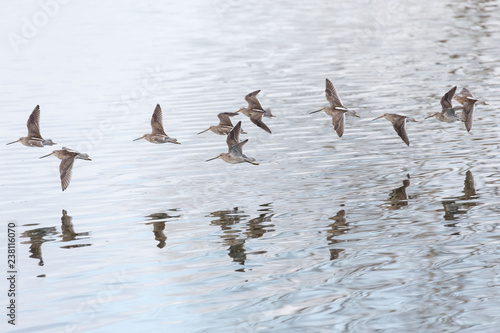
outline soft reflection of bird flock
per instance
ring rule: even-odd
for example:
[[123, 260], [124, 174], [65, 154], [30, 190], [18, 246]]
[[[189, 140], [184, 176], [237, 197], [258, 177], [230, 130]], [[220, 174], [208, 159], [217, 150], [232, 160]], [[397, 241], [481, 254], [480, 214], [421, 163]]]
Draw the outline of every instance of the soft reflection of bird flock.
[[[271, 204], [263, 204], [259, 210], [259, 216], [249, 219], [250, 216], [236, 206], [232, 209], [212, 212], [209, 216], [216, 219], [212, 220], [211, 224], [220, 227], [223, 233], [221, 238], [228, 247], [228, 254], [234, 262], [244, 265], [247, 258], [247, 251], [245, 247], [245, 242], [249, 239], [262, 237], [265, 233], [274, 231], [274, 225], [270, 222], [274, 215]], [[252, 252], [251, 254], [262, 254], [266, 251], [259, 253]], [[239, 223], [246, 221], [244, 227]]]
[[[219, 227], [221, 232], [220, 236], [221, 242], [227, 246], [227, 253], [233, 262], [244, 265], [249, 254], [254, 255], [263, 254], [267, 251], [248, 251], [245, 245], [249, 240], [260, 238], [269, 232], [275, 231], [272, 219], [275, 214], [272, 207], [272, 203], [260, 204], [256, 217], [237, 207], [224, 210], [212, 211], [208, 216], [211, 220], [210, 225]], [[66, 249], [78, 248], [92, 245], [82, 241], [90, 238], [91, 232], [75, 232], [72, 220], [66, 210], [62, 210], [61, 225], [61, 232], [54, 226], [26, 230], [21, 237], [29, 239], [21, 242], [23, 244], [30, 244], [30, 258], [38, 259], [40, 267], [44, 265], [42, 254], [42, 244], [46, 242], [73, 242], [74, 244], [63, 245], [59, 248]], [[462, 194], [452, 197], [443, 198], [441, 202], [443, 206], [443, 219], [449, 222], [443, 226], [450, 227], [456, 227], [457, 219], [473, 207], [478, 205], [477, 201], [478, 197], [472, 172], [468, 170], [465, 175], [464, 186]], [[328, 219], [329, 223], [325, 228], [330, 260], [338, 259], [343, 250], [342, 243], [349, 241], [341, 238], [350, 230], [345, 208], [342, 204], [342, 209]], [[154, 238], [156, 246], [161, 249], [166, 247], [168, 230], [167, 226], [169, 222], [178, 221], [182, 216], [181, 210], [176, 208], [148, 215], [145, 225], [152, 225]], [[390, 191], [389, 197], [383, 207], [389, 210], [396, 210], [408, 206], [409, 198], [407, 190], [410, 186], [410, 175], [408, 174], [402, 181], [402, 185]], [[246, 271], [243, 267], [236, 271]]]
[[58, 241], [70, 244], [61, 245], [60, 248], [65, 249], [79, 248], [82, 247], [91, 246], [91, 243], [83, 243], [80, 241], [90, 238], [90, 232], [76, 232], [73, 225], [72, 216], [68, 215], [67, 211], [63, 209], [62, 211], [61, 224], [61, 232], [59, 233], [56, 226], [30, 229], [23, 232], [20, 238], [27, 238], [29, 239], [21, 242], [21, 244], [30, 244], [29, 252], [31, 253], [30, 258], [34, 258], [39, 260], [38, 266], [44, 266], [44, 261], [42, 255], [42, 245], [46, 242]]

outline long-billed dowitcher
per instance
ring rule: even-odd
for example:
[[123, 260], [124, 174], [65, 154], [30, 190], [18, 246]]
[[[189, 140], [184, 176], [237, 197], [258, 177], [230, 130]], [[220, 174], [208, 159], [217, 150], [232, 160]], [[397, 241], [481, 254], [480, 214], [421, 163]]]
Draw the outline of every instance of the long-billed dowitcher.
[[[464, 102], [468, 100], [469, 99], [476, 99], [476, 98], [468, 89], [464, 87], [458, 95], [457, 93], [454, 97], [455, 100], [461, 104], [464, 105]], [[478, 100], [477, 103], [480, 104], [487, 105], [489, 104], [482, 100]]]
[[266, 124], [262, 121], [262, 117], [265, 115], [269, 117], [274, 117], [270, 111], [271, 110], [264, 110], [261, 105], [257, 97], [260, 90], [255, 91], [250, 93], [245, 96], [245, 99], [249, 105], [245, 108], [241, 108], [236, 112], [240, 112], [249, 117], [252, 122], [259, 127], [271, 134], [272, 133]]
[[[471, 130], [473, 121], [473, 114], [475, 107], [475, 103], [479, 101], [474, 98], [472, 94], [464, 87], [459, 95], [455, 95], [456, 90], [456, 86], [450, 89], [441, 99], [442, 112], [437, 112], [425, 118], [434, 117], [440, 121], [451, 122], [462, 120], [463, 121], [468, 132]], [[454, 107], [452, 105], [452, 100], [453, 98], [460, 102], [463, 105]], [[464, 109], [461, 114], [458, 114], [454, 111], [460, 109]]]
[[239, 121], [234, 127], [228, 135], [226, 141], [228, 148], [228, 152], [219, 154], [218, 156], [207, 160], [207, 162], [215, 159], [220, 158], [228, 163], [234, 164], [246, 162], [254, 165], [258, 165], [253, 157], [248, 157], [242, 153], [242, 149], [244, 145], [248, 142], [248, 138], [240, 142], [239, 138], [241, 127], [241, 121]]
[[63, 191], [68, 187], [71, 180], [72, 173], [72, 169], [75, 159], [80, 159], [87, 160], [91, 161], [88, 154], [84, 153], [80, 153], [77, 151], [64, 147], [59, 150], [55, 150], [51, 153], [43, 156], [39, 158], [44, 158], [53, 155], [62, 160], [59, 167], [60, 173], [61, 186]]
[[352, 110], [348, 110], [343, 104], [338, 94], [331, 81], [327, 77], [325, 92], [326, 98], [330, 104], [330, 105], [322, 108], [318, 110], [310, 112], [311, 114], [323, 111], [332, 117], [332, 124], [338, 136], [341, 137], [343, 136], [345, 125], [345, 115], [346, 113], [352, 116], [359, 117], [356, 112]]
[[462, 119], [461, 115], [456, 113], [455, 111], [464, 108], [460, 106], [458, 107], [452, 107], [452, 99], [456, 91], [457, 87], [456, 85], [441, 97], [440, 103], [442, 108], [442, 112], [436, 112], [429, 116], [424, 119], [427, 119], [433, 117], [440, 121], [447, 122], [451, 122], [458, 121]]
[[466, 129], [469, 132], [471, 130], [473, 122], [473, 114], [475, 107], [475, 103], [479, 100], [468, 97], [464, 102], [463, 105], [463, 112], [462, 116]]
[[471, 130], [473, 121], [473, 113], [475, 108], [476, 102], [485, 105], [489, 105], [484, 101], [479, 101], [468, 89], [464, 87], [459, 94], [455, 95], [453, 98], [463, 105], [462, 119], [468, 132]]
[[378, 120], [376, 119], [384, 118], [390, 121], [393, 125], [394, 129], [404, 142], [409, 146], [410, 144], [405, 126], [407, 121], [412, 122], [417, 122], [416, 120], [410, 117], [400, 115], [392, 113], [386, 113], [372, 120]]
[[159, 104], [157, 104], [152, 116], [151, 120], [152, 134], [144, 134], [142, 137], [132, 140], [135, 141], [145, 138], [148, 141], [156, 144], [169, 143], [180, 144], [177, 139], [169, 137], [165, 132], [163, 127], [162, 118], [162, 112], [161, 108]]
[[[222, 112], [224, 113], [219, 113], [217, 116], [220, 120], [219, 124], [215, 126], [211, 126], [207, 129], [203, 131], [198, 133], [198, 135], [208, 131], [210, 130], [216, 134], [221, 135], [228, 135], [232, 129], [233, 127], [230, 117], [238, 115], [238, 113], [234, 112]], [[243, 130], [242, 128], [241, 130], [241, 134], [246, 134]]]
[[43, 139], [40, 133], [39, 120], [40, 122], [40, 109], [38, 104], [31, 114], [27, 122], [28, 134], [26, 137], [22, 137], [15, 141], [6, 144], [9, 145], [20, 141], [23, 145], [33, 147], [42, 147], [47, 145], [51, 146], [56, 144], [50, 139], [46, 139], [48, 140]]

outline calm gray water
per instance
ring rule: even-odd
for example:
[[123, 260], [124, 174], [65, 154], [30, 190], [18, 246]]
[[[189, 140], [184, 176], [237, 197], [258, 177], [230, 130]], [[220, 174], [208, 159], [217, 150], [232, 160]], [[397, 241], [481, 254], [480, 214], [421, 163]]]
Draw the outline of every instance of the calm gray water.
[[[13, 220], [18, 226], [18, 314], [16, 328], [8, 325], [2, 312], [2, 332], [497, 332], [500, 324], [500, 192], [499, 81], [500, 10], [498, 1], [266, 1], [157, 1], [4, 2], [0, 22], [0, 59], [4, 65], [0, 79], [1, 142], [10, 142], [26, 134], [25, 122], [37, 103], [41, 108], [41, 134], [59, 145], [41, 148], [0, 144], [1, 268], [6, 271], [6, 224]], [[271, 108], [276, 118], [264, 120], [274, 133], [270, 135], [239, 115], [247, 134], [246, 154], [256, 158], [260, 165], [229, 165], [220, 160], [204, 162], [226, 150], [225, 138], [211, 133], [195, 134], [216, 123], [218, 112], [233, 112], [246, 105], [244, 95], [259, 88], [262, 106]], [[467, 133], [462, 123], [450, 124], [423, 117], [440, 110], [439, 98], [453, 86], [467, 87], [490, 105], [477, 105], [472, 131]], [[362, 118], [347, 118], [344, 137], [338, 139], [325, 113], [307, 114], [325, 105], [324, 80], [330, 77], [347, 107], [355, 109]], [[37, 159], [64, 145], [90, 154], [92, 161], [76, 160], [70, 187], [61, 193], [57, 158]], [[150, 130], [149, 123], [156, 102], [162, 105], [166, 132], [183, 143], [158, 145], [133, 140]], [[387, 111], [408, 115], [420, 120], [407, 126], [411, 147], [404, 145], [387, 120], [370, 121]], [[5, 279], [1, 286], [2, 310], [7, 305]]]

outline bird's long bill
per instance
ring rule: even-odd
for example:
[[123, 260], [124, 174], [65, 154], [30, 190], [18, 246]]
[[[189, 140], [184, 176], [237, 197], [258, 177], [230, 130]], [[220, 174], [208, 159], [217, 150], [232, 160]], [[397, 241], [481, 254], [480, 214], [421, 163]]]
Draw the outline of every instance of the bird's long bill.
[[182, 144], [180, 142], [176, 141], [172, 143], [176, 144]]
[[318, 109], [320, 110], [313, 111], [308, 114], [311, 114], [316, 113], [322, 111], [322, 109]]
[[54, 153], [50, 153], [50, 154], [45, 155], [41, 157], [40, 158], [40, 159], [43, 158], [47, 157], [53, 154]]
[[206, 160], [206, 162], [214, 160], [219, 158], [220, 156], [219, 154], [219, 156]]
[[253, 165], [259, 165], [259, 163], [255, 162], [245, 161]]
[[433, 115], [430, 115], [424, 118], [425, 119], [431, 118], [434, 117], [434, 113]]
[[19, 142], [20, 140], [19, 138], [18, 140], [5, 144], [8, 145]]
[[382, 115], [374, 119], [371, 120], [373, 121], [384, 117], [384, 115]]
[[146, 136], [142, 136], [142, 137], [135, 139], [132, 141], [137, 141], [144, 138]]
[[197, 135], [201, 134], [210, 130], [210, 128], [207, 129], [201, 132], [197, 133]]

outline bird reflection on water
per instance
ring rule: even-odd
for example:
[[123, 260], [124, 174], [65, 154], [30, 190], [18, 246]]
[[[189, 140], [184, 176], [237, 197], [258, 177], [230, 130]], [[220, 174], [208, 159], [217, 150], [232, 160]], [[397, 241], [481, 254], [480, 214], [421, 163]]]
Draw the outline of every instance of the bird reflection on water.
[[408, 173], [403, 181], [403, 185], [391, 191], [389, 195], [389, 199], [387, 200], [390, 204], [386, 207], [390, 210], [395, 210], [408, 206], [408, 196], [406, 192], [406, 188], [410, 186], [410, 176]]
[[[154, 213], [145, 217], [149, 217], [153, 222], [144, 223], [147, 225], [153, 224], [153, 230], [154, 236], [156, 241], [158, 241], [157, 247], [161, 249], [161, 248], [165, 247], [166, 243], [167, 237], [164, 232], [166, 220], [176, 219], [181, 217], [181, 215], [171, 215], [167, 213], [162, 212], [158, 213]], [[169, 212], [176, 212], [180, 209], [170, 209]]]
[[[342, 235], [349, 230], [346, 218], [346, 213], [344, 209], [338, 211], [336, 215], [328, 219], [335, 221], [328, 226], [327, 233], [327, 238], [328, 245], [334, 245], [343, 241], [337, 239], [337, 237]], [[345, 249], [335, 248], [330, 248], [330, 260], [334, 260], [338, 258], [340, 253]]]
[[[82, 232], [78, 233], [74, 231], [74, 227], [72, 221], [73, 218], [67, 214], [67, 211], [63, 209], [62, 212], [61, 223], [61, 227], [62, 235], [58, 236], [63, 238], [62, 239], [63, 242], [67, 242], [75, 240], [89, 238], [90, 234], [89, 232]], [[75, 244], [62, 246], [60, 247], [65, 249], [82, 247], [92, 245], [89, 243], [87, 244]]]
[[38, 266], [44, 266], [44, 263], [42, 255], [42, 251], [41, 247], [44, 242], [51, 241], [51, 236], [57, 235], [56, 227], [44, 227], [42, 228], [38, 228], [24, 231], [21, 238], [29, 238], [29, 240], [23, 241], [22, 240], [21, 244], [30, 244], [29, 251], [31, 253], [30, 258], [39, 259]]
[[[443, 206], [444, 210], [444, 219], [448, 221], [453, 221], [459, 218], [455, 215], [460, 215], [465, 213], [471, 208], [478, 205], [477, 201], [474, 200], [478, 198], [478, 196], [476, 192], [474, 179], [471, 171], [467, 170], [465, 179], [464, 184], [463, 195], [455, 197], [444, 198], [441, 202]], [[446, 224], [447, 227], [455, 227], [457, 223]]]
[[[88, 238], [89, 238], [90, 232], [80, 232], [78, 233], [74, 231], [74, 227], [72, 221], [72, 217], [68, 215], [66, 210], [62, 210], [61, 225], [61, 234], [59, 234], [56, 227], [46, 227], [33, 229], [24, 231], [21, 238], [28, 238], [30, 239], [20, 243], [23, 244], [30, 244], [29, 252], [31, 253], [30, 258], [40, 259], [39, 260], [38, 266], [44, 266], [44, 261], [42, 255], [42, 244], [46, 242], [55, 241], [60, 237], [62, 242], [68, 242]], [[64, 249], [78, 248], [92, 245], [89, 243], [84, 244], [74, 244], [62, 246], [60, 247]]]
[[[271, 219], [274, 215], [269, 202], [268, 204], [259, 205], [264, 208], [258, 210], [259, 216], [248, 220], [245, 225], [240, 223], [250, 217], [237, 207], [230, 210], [215, 211], [210, 213], [209, 216], [219, 218], [211, 221], [211, 225], [219, 225], [223, 233], [221, 236], [222, 240], [228, 247], [228, 254], [233, 260], [243, 266], [247, 259], [247, 251], [244, 246], [246, 241], [249, 239], [261, 238], [266, 232], [273, 231], [274, 224], [271, 224]], [[255, 251], [248, 254], [261, 254], [266, 253], [266, 251]], [[237, 269], [236, 271], [244, 272], [244, 269]]]
[[[72, 221], [73, 219], [63, 208], [61, 219], [61, 234], [58, 234], [57, 227], [50, 227], [38, 228], [24, 231], [21, 238], [28, 238], [30, 239], [20, 243], [23, 244], [30, 244], [30, 258], [39, 259], [38, 265], [43, 267], [44, 263], [42, 255], [42, 244], [46, 242], [57, 241], [56, 235], [63, 242], [68, 242], [80, 239], [88, 238], [90, 234], [89, 232], [75, 232]], [[88, 243], [89, 244], [76, 244], [61, 246], [62, 249], [68, 249], [93, 245]]]

